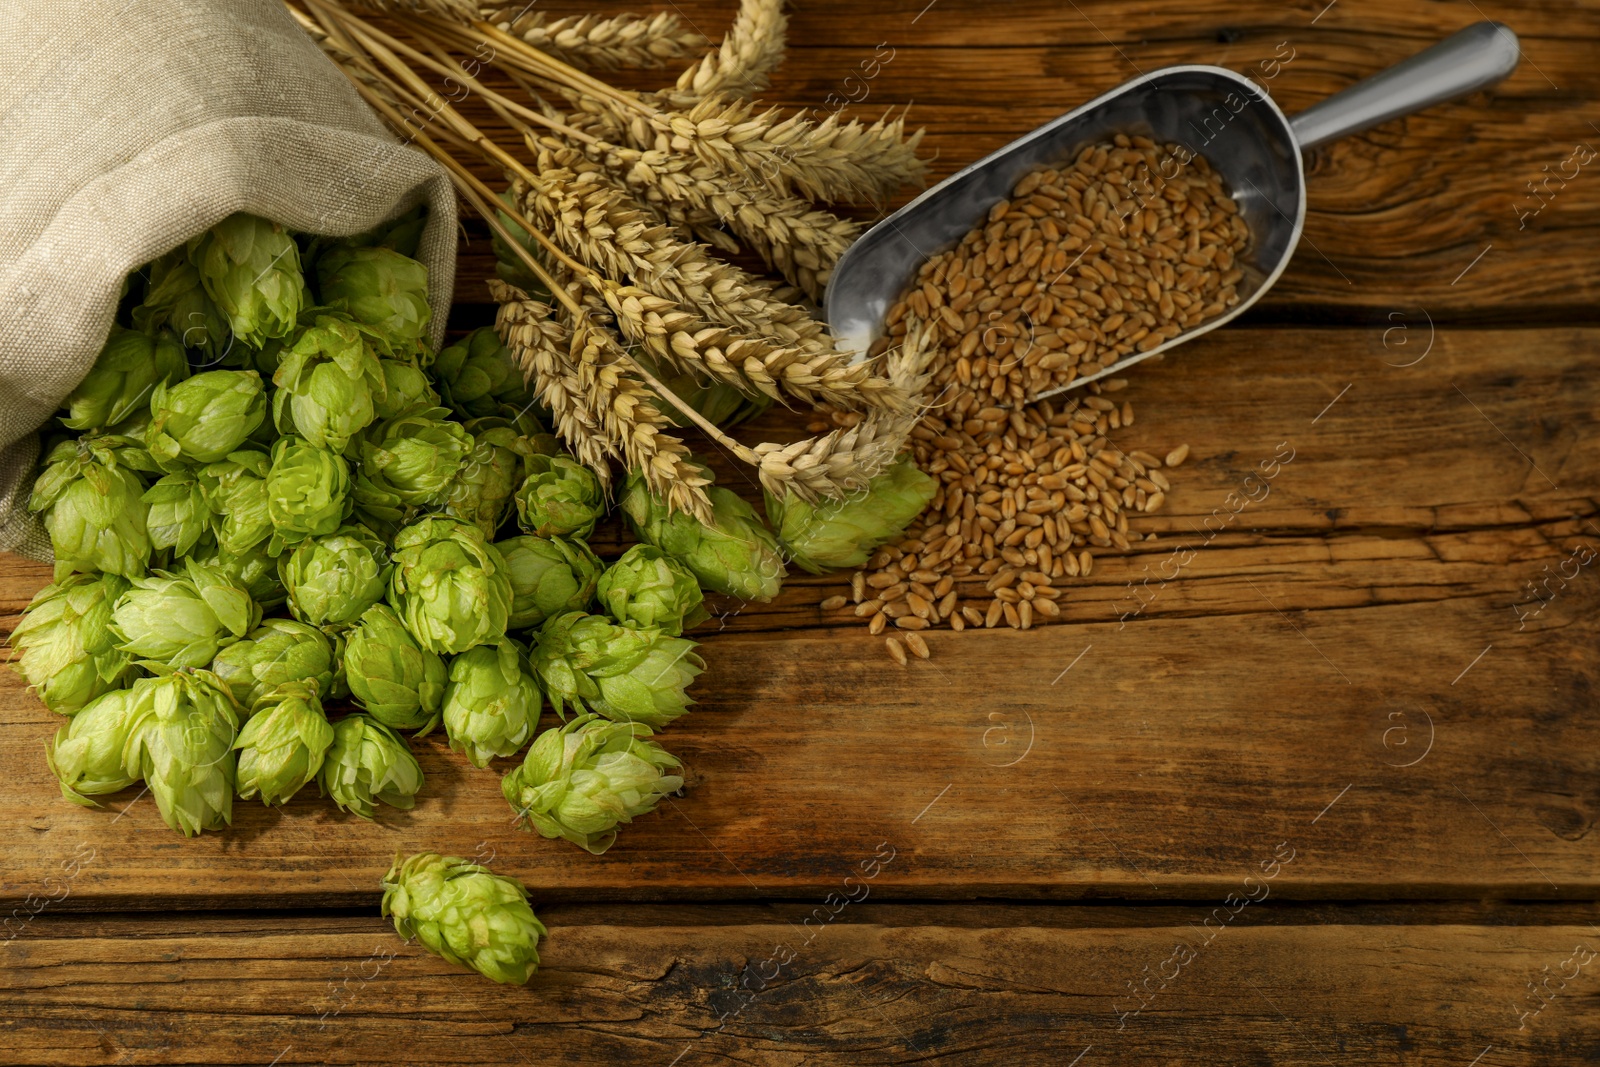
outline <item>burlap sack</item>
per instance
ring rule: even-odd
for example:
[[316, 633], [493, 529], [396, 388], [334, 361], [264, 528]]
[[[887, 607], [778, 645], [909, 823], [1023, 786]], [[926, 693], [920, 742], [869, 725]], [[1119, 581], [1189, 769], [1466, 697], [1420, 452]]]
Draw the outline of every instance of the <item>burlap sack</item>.
[[25, 507], [38, 450], [36, 432], [88, 371], [108, 334], [124, 276], [239, 210], [271, 219], [293, 230], [334, 235], [356, 234], [427, 200], [432, 210], [418, 256], [429, 268], [435, 344], [440, 341], [452, 290], [457, 214], [449, 178], [426, 154], [398, 143], [277, 0], [0, 0], [0, 548], [48, 560], [49, 539]]

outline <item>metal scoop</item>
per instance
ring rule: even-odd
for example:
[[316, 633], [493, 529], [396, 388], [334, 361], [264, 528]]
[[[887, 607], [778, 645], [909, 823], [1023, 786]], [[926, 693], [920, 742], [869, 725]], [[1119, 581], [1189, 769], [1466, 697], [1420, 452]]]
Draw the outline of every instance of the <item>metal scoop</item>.
[[1254, 304], [1282, 274], [1301, 236], [1305, 213], [1303, 151], [1493, 84], [1508, 75], [1519, 63], [1518, 37], [1501, 23], [1481, 22], [1289, 119], [1263, 89], [1249, 78], [1220, 67], [1197, 65], [1172, 66], [1141, 76], [1047, 124], [941, 182], [869, 230], [838, 261], [826, 293], [826, 315], [839, 345], [863, 355], [884, 331], [884, 318], [926, 259], [957, 244], [1031, 169], [1064, 163], [1081, 146], [1122, 133], [1180, 145], [1204, 158], [1222, 175], [1251, 234], [1248, 250], [1235, 264], [1245, 274], [1236, 287], [1237, 305], [1146, 352], [1136, 353], [1034, 398], [1049, 396], [1120, 371], [1229, 322]]

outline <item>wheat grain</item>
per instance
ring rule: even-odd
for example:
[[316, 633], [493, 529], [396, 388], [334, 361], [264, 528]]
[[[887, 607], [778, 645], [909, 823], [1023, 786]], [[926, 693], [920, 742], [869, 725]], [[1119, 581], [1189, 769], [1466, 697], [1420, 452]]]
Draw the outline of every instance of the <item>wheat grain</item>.
[[701, 34], [685, 27], [677, 14], [665, 12], [647, 16], [627, 14], [606, 18], [593, 14], [551, 19], [542, 13], [526, 12], [513, 18], [512, 9], [503, 7], [496, 11], [485, 11], [485, 17], [497, 27], [575, 67], [590, 70], [610, 71], [627, 68], [657, 68], [705, 49], [709, 43]]

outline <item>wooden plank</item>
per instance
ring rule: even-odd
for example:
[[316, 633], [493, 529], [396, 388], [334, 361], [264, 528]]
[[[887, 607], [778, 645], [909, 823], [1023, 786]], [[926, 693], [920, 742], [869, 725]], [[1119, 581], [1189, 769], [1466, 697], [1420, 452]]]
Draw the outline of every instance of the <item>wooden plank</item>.
[[[1258, 321], [1303, 321], [1307, 311], [1366, 323], [1399, 309], [1459, 320], [1545, 322], [1556, 316], [1592, 319], [1600, 282], [1589, 268], [1600, 222], [1600, 187], [1571, 156], [1575, 146], [1600, 144], [1590, 120], [1600, 91], [1600, 71], [1592, 61], [1600, 31], [1600, 11], [1518, 2], [1489, 12], [1521, 33], [1525, 58], [1514, 76], [1493, 89], [1319, 149], [1310, 158], [1306, 235], [1293, 263], [1252, 317]], [[1139, 73], [1182, 62], [1218, 64], [1256, 77], [1290, 115], [1486, 15], [1470, 6], [1449, 12], [1418, 5], [1340, 3], [1316, 19], [1324, 4], [1306, 3], [1242, 12], [1234, 6], [1161, 2], [1130, 7], [1107, 2], [1007, 4], [1005, 18], [992, 18], [988, 4], [910, 0], [843, 16], [827, 5], [806, 5], [792, 14], [792, 54], [763, 99], [776, 104], [832, 110], [847, 97], [862, 98], [853, 111], [868, 117], [909, 104], [911, 121], [928, 129], [935, 180]], [[484, 238], [463, 253], [457, 300], [485, 304], [482, 282], [493, 264]], [[676, 5], [706, 34], [717, 37], [731, 18], [731, 3]], [[895, 57], [865, 83], [859, 69], [884, 41]], [[498, 128], [492, 114], [468, 103], [468, 112], [487, 129]], [[643, 74], [631, 80], [641, 86], [663, 84], [668, 74]]]
[[[1141, 374], [1132, 394], [1139, 420], [1117, 442], [1158, 452], [1187, 440], [1195, 458], [1175, 472], [1170, 509], [1149, 521], [1161, 535], [1126, 561], [1108, 557], [1066, 597], [1065, 623], [1027, 632], [933, 633], [934, 660], [902, 671], [852, 619], [824, 618], [812, 604], [841, 585], [838, 578], [797, 580], [774, 606], [746, 605], [707, 627], [699, 709], [663, 737], [689, 763], [688, 793], [633, 825], [603, 859], [513, 830], [494, 775], [467, 767], [435, 736], [418, 745], [430, 781], [415, 811], [364, 824], [306, 796], [279, 813], [240, 803], [233, 831], [184, 842], [132, 790], [98, 813], [59, 800], [40, 753], [58, 723], [10, 680], [0, 695], [0, 821], [27, 830], [0, 857], [0, 896], [17, 901], [83, 845], [98, 850], [63, 906], [85, 908], [364, 901], [396, 850], [496, 851], [549, 899], [751, 897], [822, 893], [885, 840], [906, 859], [882, 879], [882, 894], [906, 897], [1219, 898], [1284, 840], [1301, 854], [1277, 883], [1286, 898], [1588, 897], [1600, 883], [1592, 821], [1600, 807], [1594, 567], [1544, 587], [1545, 610], [1527, 593], [1581, 544], [1599, 544], [1591, 330], [1532, 331], [1440, 331], [1426, 359], [1400, 370], [1378, 335], [1349, 330], [1228, 330]], [[1234, 511], [1248, 476], [1286, 440], [1296, 452], [1263, 501]], [[1130, 584], [1187, 546], [1194, 556], [1137, 616]], [[36, 565], [0, 571], [7, 613], [45, 579]]]
[[[847, 905], [826, 924], [794, 909], [721, 917], [714, 910], [551, 909], [541, 971], [527, 987], [499, 987], [403, 944], [378, 917], [161, 917], [99, 921], [41, 918], [21, 937], [0, 946], [8, 989], [0, 1008], [0, 1064], [208, 1063], [225, 1064], [394, 1063], [457, 1063], [864, 1065], [923, 1062], [975, 1065], [1030, 1063], [1241, 1063], [1512, 1067], [1580, 1062], [1600, 1037], [1596, 964], [1579, 965], [1600, 946], [1592, 915], [1506, 925], [1272, 921], [1270, 903], [1246, 907], [1225, 926], [1196, 909], [1105, 916], [1119, 909], [940, 908], [943, 920], [866, 903]], [[1534, 1014], [1530, 978], [1553, 992]], [[1130, 989], [1148, 981], [1144, 1009]]]

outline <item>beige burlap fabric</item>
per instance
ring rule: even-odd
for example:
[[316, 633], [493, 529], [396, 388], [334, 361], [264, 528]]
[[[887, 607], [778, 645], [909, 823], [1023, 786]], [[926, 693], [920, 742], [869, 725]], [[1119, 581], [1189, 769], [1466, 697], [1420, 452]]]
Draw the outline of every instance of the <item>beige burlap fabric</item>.
[[427, 199], [433, 208], [418, 256], [429, 266], [435, 344], [440, 340], [453, 284], [456, 225], [454, 194], [443, 170], [419, 150], [399, 144], [277, 0], [0, 0], [0, 549], [48, 559], [49, 541], [25, 507], [38, 449], [36, 432], [89, 370], [110, 329], [124, 276], [235, 212], [251, 212], [296, 230], [342, 236], [363, 231]]

